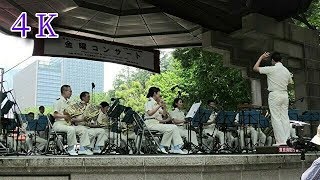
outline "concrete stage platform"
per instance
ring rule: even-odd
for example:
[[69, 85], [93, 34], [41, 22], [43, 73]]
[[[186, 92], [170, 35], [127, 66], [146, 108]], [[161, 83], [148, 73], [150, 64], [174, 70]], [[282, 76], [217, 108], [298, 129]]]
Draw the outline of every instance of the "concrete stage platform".
[[131, 155], [118, 155], [82, 156], [73, 157], [65, 156], [4, 156], [0, 157], [0, 179], [3, 180], [32, 180], [42, 179], [57, 180], [99, 180], [106, 179], [110, 180], [114, 179], [119, 180], [157, 180], [155, 179], [179, 180], [266, 180], [270, 179], [275, 180], [299, 180], [303, 171], [318, 157], [314, 154], [307, 154], [305, 162], [300, 160], [300, 154], [255, 154], [249, 155], [154, 155], [143, 155], [139, 156]]

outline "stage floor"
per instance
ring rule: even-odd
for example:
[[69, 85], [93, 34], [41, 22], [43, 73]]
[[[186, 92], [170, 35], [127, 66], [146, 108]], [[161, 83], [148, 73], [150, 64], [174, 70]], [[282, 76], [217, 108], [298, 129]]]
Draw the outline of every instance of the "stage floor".
[[204, 155], [200, 154], [192, 155], [112, 155], [86, 156], [77, 156], [73, 157], [67, 156], [55, 156], [51, 155], [45, 156], [0, 156], [0, 179], [29, 179], [27, 178], [36, 179], [42, 178], [49, 179], [108, 179], [139, 179], [143, 180], [156, 179], [175, 179], [173, 180], [188, 179], [204, 180], [223, 179], [229, 180], [238, 179], [263, 179], [282, 180], [286, 179], [290, 180], [299, 179], [302, 173], [317, 157], [314, 153], [306, 154], [306, 161], [301, 161], [300, 154], [256, 154], [228, 155], [219, 154], [217, 155]]

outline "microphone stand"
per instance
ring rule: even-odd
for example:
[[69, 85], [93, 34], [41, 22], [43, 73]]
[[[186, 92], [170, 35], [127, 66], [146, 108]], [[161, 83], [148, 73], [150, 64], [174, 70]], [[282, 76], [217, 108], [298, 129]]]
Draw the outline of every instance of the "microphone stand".
[[94, 94], [95, 85], [92, 81], [91, 85], [91, 89], [92, 99], [93, 105], [95, 102], [95, 98], [93, 92]]
[[20, 153], [18, 152], [19, 138], [18, 140], [20, 133], [20, 127], [22, 127], [22, 123], [20, 117], [18, 117], [19, 115], [18, 116], [16, 108], [18, 108], [18, 111], [21, 112], [21, 110], [17, 103], [17, 102], [11, 91], [10, 92], [10, 93], [12, 97], [14, 102], [14, 106], [13, 111], [17, 124], [17, 132], [16, 147], [16, 151], [15, 155], [19, 156], [20, 155], [27, 155], [24, 153]]

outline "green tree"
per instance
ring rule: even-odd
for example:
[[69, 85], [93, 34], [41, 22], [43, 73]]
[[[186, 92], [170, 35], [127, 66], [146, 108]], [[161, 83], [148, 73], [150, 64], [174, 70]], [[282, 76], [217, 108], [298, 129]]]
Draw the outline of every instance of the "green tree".
[[145, 90], [139, 81], [133, 81], [128, 84], [124, 84], [120, 85], [118, 89], [115, 91], [115, 95], [118, 99], [119, 98], [123, 99], [122, 104], [125, 106], [130, 107], [134, 110], [141, 113], [144, 112], [144, 105], [147, 99], [145, 97]]
[[[160, 74], [156, 74], [151, 76], [149, 80], [146, 83], [146, 93], [149, 88], [153, 86], [158, 87], [160, 88], [162, 96], [165, 101], [168, 105], [168, 108], [171, 107], [173, 101], [178, 95], [178, 88], [173, 91], [171, 89], [173, 86], [178, 85], [184, 84], [186, 83], [186, 79], [182, 76], [182, 72], [183, 72], [180, 62], [177, 61], [172, 58], [171, 57], [166, 71]], [[188, 95], [184, 91], [182, 94], [184, 96]]]
[[242, 102], [250, 100], [250, 89], [249, 82], [243, 78], [240, 71], [232, 68], [224, 67], [222, 60], [222, 56], [216, 53], [207, 52], [199, 48], [185, 48], [181, 49], [176, 49], [173, 54], [174, 58], [178, 60], [182, 66], [181, 78], [185, 79], [185, 89], [189, 93], [187, 97], [189, 104], [193, 102], [201, 100], [205, 102], [209, 99], [214, 99], [218, 101], [220, 105], [227, 109], [236, 109], [237, 105]]

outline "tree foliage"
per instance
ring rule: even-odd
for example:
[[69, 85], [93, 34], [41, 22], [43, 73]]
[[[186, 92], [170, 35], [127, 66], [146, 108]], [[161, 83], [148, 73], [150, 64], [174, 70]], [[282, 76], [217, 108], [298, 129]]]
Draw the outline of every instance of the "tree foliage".
[[[125, 74], [119, 75], [120, 79], [116, 79], [118, 86], [115, 86], [115, 96], [124, 99], [123, 105], [131, 107], [138, 112], [143, 112], [144, 104], [147, 100], [145, 96], [148, 89], [152, 86], [160, 87], [163, 98], [167, 103], [170, 108], [174, 98], [178, 97], [178, 91], [181, 91], [182, 96], [185, 101], [187, 108], [193, 103], [201, 100], [206, 101], [209, 99], [215, 99], [221, 103], [226, 109], [234, 109], [237, 104], [250, 99], [250, 88], [248, 82], [242, 78], [240, 71], [230, 68], [223, 67], [222, 58], [220, 55], [209, 52], [203, 51], [199, 48], [183, 48], [174, 51], [173, 56], [167, 55], [162, 59], [163, 69], [161, 74], [154, 74], [141, 70], [130, 73], [130, 77], [126, 77]], [[180, 86], [172, 91], [171, 88], [176, 85]]]
[[187, 92], [189, 92], [187, 98], [189, 103], [200, 100], [205, 101], [209, 99], [215, 99], [220, 105], [227, 109], [235, 109], [238, 104], [242, 102], [250, 100], [250, 89], [249, 82], [243, 78], [240, 71], [232, 68], [223, 67], [222, 56], [218, 54], [205, 51], [199, 48], [184, 48], [182, 49], [177, 49], [173, 54], [174, 58], [178, 60], [181, 63], [182, 67], [181, 77], [186, 80], [184, 85]]

